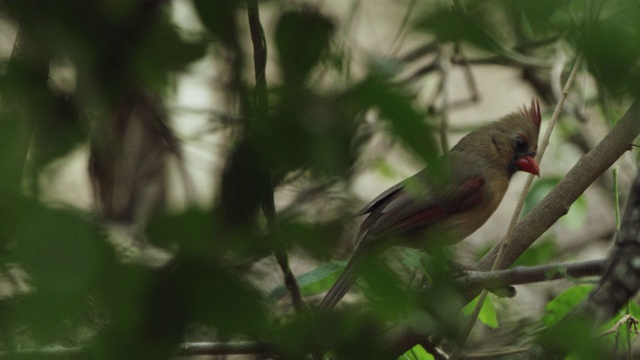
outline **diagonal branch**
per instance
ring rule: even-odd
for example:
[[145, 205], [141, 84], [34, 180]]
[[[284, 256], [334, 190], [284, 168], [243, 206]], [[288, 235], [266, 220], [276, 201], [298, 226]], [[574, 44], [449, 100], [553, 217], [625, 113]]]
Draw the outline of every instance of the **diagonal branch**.
[[[579, 326], [589, 332], [592, 337], [596, 335], [593, 331], [595, 327], [613, 317], [640, 289], [640, 170], [633, 184], [630, 192], [621, 226], [621, 230], [616, 242], [616, 247], [610, 256], [611, 264], [601, 279], [599, 284], [589, 295], [585, 301], [580, 304], [570, 313], [558, 323], [544, 331], [538, 338], [537, 346], [533, 346], [527, 354], [527, 358], [563, 358], [565, 354], [577, 350], [576, 344], [567, 343], [565, 334], [571, 329], [575, 329]], [[638, 116], [634, 116], [636, 123], [640, 123]], [[634, 104], [632, 108], [637, 110], [638, 106]]]
[[[517, 223], [513, 231], [514, 236], [510, 245], [505, 254], [500, 268], [507, 268], [548, 229], [562, 216], [566, 214], [574, 201], [625, 152], [630, 150], [633, 142], [640, 132], [640, 101], [635, 101], [608, 135], [593, 149], [582, 157], [557, 185], [534, 209]], [[495, 259], [500, 245], [495, 245], [475, 266], [475, 270], [484, 271], [490, 269]]]

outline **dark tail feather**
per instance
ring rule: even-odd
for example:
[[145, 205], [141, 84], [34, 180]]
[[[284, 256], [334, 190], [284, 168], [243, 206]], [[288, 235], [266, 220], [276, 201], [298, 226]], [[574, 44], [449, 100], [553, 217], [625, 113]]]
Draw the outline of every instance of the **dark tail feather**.
[[360, 264], [360, 260], [362, 260], [362, 256], [361, 251], [356, 251], [346, 265], [345, 269], [336, 282], [327, 293], [319, 305], [318, 309], [322, 311], [334, 308], [340, 301], [353, 285], [359, 276]]

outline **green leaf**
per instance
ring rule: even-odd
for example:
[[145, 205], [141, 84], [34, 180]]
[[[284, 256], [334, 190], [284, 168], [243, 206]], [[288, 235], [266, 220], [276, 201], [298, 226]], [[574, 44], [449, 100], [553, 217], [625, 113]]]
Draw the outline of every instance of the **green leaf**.
[[420, 344], [418, 344], [406, 352], [400, 357], [399, 356], [398, 360], [434, 360], [434, 359], [433, 355], [429, 354]]
[[[556, 186], [561, 179], [561, 177], [554, 177], [541, 178], [535, 182], [534, 182], [528, 195], [522, 212], [522, 217], [528, 213], [547, 196], [550, 191]], [[578, 230], [582, 229], [587, 218], [587, 204], [584, 196], [580, 196], [571, 206], [568, 213], [559, 220], [571, 230]]]
[[525, 216], [556, 186], [561, 179], [558, 175], [553, 177], [543, 177], [534, 182], [528, 194], [522, 211], [521, 216]]
[[397, 171], [391, 166], [387, 160], [381, 158], [381, 159], [376, 160], [373, 165], [373, 167], [379, 175], [380, 175], [385, 178], [392, 178], [396, 175]]
[[[172, 331], [172, 325], [183, 326], [190, 322], [197, 322], [211, 324], [221, 334], [243, 334], [256, 337], [266, 324], [266, 315], [257, 290], [236, 274], [222, 267], [206, 256], [194, 257], [190, 255], [184, 257], [179, 254], [168, 266], [158, 273], [149, 293], [149, 301], [151, 306], [148, 321], [159, 326], [150, 326], [150, 328], [165, 331]], [[164, 314], [158, 317], [154, 314]]]
[[640, 43], [638, 39], [640, 34], [640, 24], [637, 20], [640, 16], [640, 8], [633, 2], [616, 1], [610, 3], [590, 31], [580, 38], [580, 42], [591, 71], [595, 76], [599, 84], [617, 96], [627, 93], [637, 96], [640, 92], [639, 80], [640, 76]]
[[238, 28], [237, 21], [238, 17], [236, 13], [241, 3], [234, 0], [218, 0], [214, 1], [204, 0], [194, 0], [193, 4], [200, 19], [205, 27], [212, 33], [214, 37], [225, 45], [234, 49], [238, 47]]
[[[604, 341], [613, 349], [617, 349], [619, 351], [626, 351], [628, 347], [627, 337], [629, 337], [633, 345], [634, 338], [638, 335], [631, 326], [631, 332], [627, 321], [627, 323], [619, 327], [616, 332], [603, 336]], [[627, 313], [635, 319], [640, 319], [640, 305], [635, 301], [628, 301], [628, 312], [626, 307], [624, 307], [619, 311], [617, 315], [612, 317], [609, 321], [600, 326], [598, 332], [603, 332], [612, 329]]]
[[179, 246], [182, 253], [200, 254], [212, 251], [214, 244], [219, 241], [215, 228], [212, 212], [194, 208], [192, 208], [178, 214], [159, 214], [153, 218], [148, 227], [147, 234], [154, 244], [165, 246]]
[[105, 276], [110, 273], [115, 265], [114, 251], [103, 239], [99, 226], [81, 213], [67, 210], [50, 209], [27, 200], [13, 205], [13, 212], [10, 224], [1, 221], [8, 236], [15, 242], [9, 260], [20, 265], [29, 275], [29, 284], [33, 291], [21, 301], [11, 314], [11, 318], [18, 323], [24, 323], [32, 325], [30, 329], [36, 337], [44, 337], [55, 336], [60, 326], [71, 319], [76, 319], [85, 315], [88, 310], [87, 298], [104, 280]]
[[392, 84], [379, 74], [373, 75], [350, 90], [350, 97], [354, 108], [362, 109], [373, 108], [378, 110], [384, 119], [392, 125], [392, 130], [407, 147], [426, 162], [431, 162], [438, 157], [439, 152], [435, 135], [434, 128], [426, 123], [426, 114], [414, 108], [414, 102], [411, 96]]
[[[491, 296], [487, 296], [483, 304], [478, 316], [478, 320], [490, 328], [495, 329], [499, 327], [497, 316], [494, 306], [491, 300]], [[469, 316], [473, 311], [478, 301], [479, 297], [478, 296], [464, 307], [462, 311], [465, 316]]]
[[424, 16], [419, 21], [417, 25], [417, 29], [433, 34], [441, 41], [445, 41], [458, 42], [467, 41], [481, 48], [495, 50], [496, 48], [495, 41], [489, 34], [491, 26], [495, 27], [495, 23], [484, 21], [488, 16], [487, 11], [479, 11], [481, 10], [477, 3], [469, 3], [474, 8], [465, 11], [459, 7], [444, 6], [438, 5], [426, 9]]
[[[325, 265], [306, 273], [297, 278], [297, 280], [302, 296], [308, 296], [317, 294], [328, 290], [335, 282], [346, 266], [346, 262], [342, 261]], [[285, 285], [279, 285], [268, 296], [267, 300], [271, 302], [275, 302], [288, 294]]]
[[637, 301], [629, 301], [629, 314], [635, 318], [638, 319], [640, 319], [640, 303], [639, 305]]
[[545, 238], [530, 247], [519, 257], [513, 265], [513, 267], [522, 266], [534, 266], [549, 263], [553, 259], [554, 259], [557, 252], [557, 244], [550, 238]]
[[[152, 29], [148, 31], [133, 55], [132, 63], [135, 68], [138, 77], [147, 85], [154, 85], [158, 90], [162, 90], [166, 85], [168, 72], [183, 70], [188, 64], [201, 58], [205, 55], [207, 42], [201, 40], [189, 42], [182, 39], [174, 26], [162, 18], [154, 24]], [[171, 52], [166, 50], [171, 48]]]
[[299, 247], [311, 256], [324, 260], [331, 256], [331, 249], [335, 248], [344, 231], [345, 225], [344, 219], [353, 215], [345, 212], [342, 216], [339, 212], [331, 215], [336, 217], [328, 221], [320, 223], [312, 223], [296, 218], [297, 213], [293, 215], [288, 219], [281, 222], [279, 235], [283, 242], [289, 246], [295, 246]]
[[584, 196], [580, 196], [574, 202], [571, 206], [569, 212], [559, 220], [563, 223], [571, 230], [576, 231], [582, 230], [584, 226], [587, 219], [588, 211], [586, 198]]
[[275, 37], [276, 44], [280, 58], [281, 69], [286, 78], [290, 81], [301, 83], [308, 75], [312, 69], [318, 62], [323, 54], [328, 48], [334, 28], [332, 21], [320, 13], [304, 11], [288, 11], [282, 14], [277, 25]]
[[588, 294], [593, 289], [593, 285], [577, 285], [566, 290], [548, 303], [545, 307], [546, 312], [542, 317], [542, 321], [546, 326], [550, 326], [556, 323], [568, 313], [578, 304], [583, 301]]

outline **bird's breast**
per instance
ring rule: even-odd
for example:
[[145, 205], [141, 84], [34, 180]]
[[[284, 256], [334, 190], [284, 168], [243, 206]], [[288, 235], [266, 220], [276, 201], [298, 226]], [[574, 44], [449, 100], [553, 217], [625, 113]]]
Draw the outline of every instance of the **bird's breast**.
[[434, 244], [448, 246], [461, 241], [473, 233], [483, 225], [493, 214], [501, 202], [508, 187], [509, 183], [508, 178], [503, 181], [499, 178], [493, 178], [496, 180], [486, 182], [483, 190], [484, 194], [482, 199], [473, 208], [453, 214], [435, 226], [429, 228], [426, 234], [423, 234], [429, 243]]

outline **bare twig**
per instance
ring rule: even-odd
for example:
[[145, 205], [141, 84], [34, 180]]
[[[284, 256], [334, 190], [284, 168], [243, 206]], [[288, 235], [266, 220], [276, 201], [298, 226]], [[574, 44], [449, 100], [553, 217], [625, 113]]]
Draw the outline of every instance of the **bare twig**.
[[[269, 354], [270, 351], [268, 346], [257, 342], [193, 342], [180, 344], [175, 355], [181, 357], [203, 355], [255, 354]], [[35, 358], [58, 359], [83, 359], [87, 357], [87, 353], [91, 349], [88, 347], [46, 347], [39, 349], [25, 349], [10, 351], [0, 351], [0, 359], [31, 359]]]
[[[267, 54], [266, 43], [259, 15], [259, 10], [257, 0], [247, 0], [248, 16], [254, 53], [254, 60], [256, 84], [255, 89], [255, 99], [257, 111], [257, 116], [259, 121], [267, 121], [269, 107], [265, 71], [266, 73], [266, 66]], [[299, 311], [305, 307], [296, 279], [291, 270], [289, 264], [288, 255], [285, 246], [280, 240], [273, 193], [275, 192], [270, 173], [266, 178], [268, 182], [262, 201], [262, 209], [267, 221], [267, 225], [277, 261], [283, 272], [285, 283], [291, 294], [294, 307]]]
[[438, 58], [438, 62], [441, 78], [438, 91], [441, 96], [441, 101], [439, 134], [441, 144], [442, 152], [446, 154], [449, 150], [449, 147], [447, 134], [448, 126], [449, 96], [449, 89], [448, 89], [450, 77], [451, 64], [450, 60], [452, 56], [450, 55], [451, 48], [442, 46], [439, 49]]
[[465, 289], [495, 288], [507, 285], [514, 285], [569, 278], [578, 278], [588, 276], [602, 275], [605, 271], [609, 263], [609, 259], [594, 260], [574, 263], [566, 263], [528, 267], [518, 267], [506, 270], [497, 270], [488, 272], [474, 271], [469, 271], [457, 280]]
[[36, 358], [57, 359], [81, 359], [85, 358], [84, 349], [79, 347], [65, 348], [67, 347], [46, 347], [48, 348], [36, 349], [25, 349], [10, 351], [0, 351], [0, 359], [32, 359]]
[[476, 359], [494, 359], [498, 357], [505, 357], [511, 355], [519, 354], [528, 351], [528, 347], [523, 348], [518, 348], [502, 350], [493, 351], [477, 353], [467, 354], [463, 355], [465, 360]]
[[638, 327], [639, 321], [631, 315], [627, 314], [620, 319], [610, 328], [604, 331], [597, 336], [599, 337], [603, 337], [617, 332], [622, 325], [628, 323], [629, 328], [633, 327], [635, 332], [638, 333]]
[[395, 35], [391, 43], [390, 54], [392, 55], [396, 54], [399, 50], [403, 42], [403, 38], [407, 28], [410, 23], [410, 19], [411, 15], [414, 11], [416, 6], [417, 0], [412, 0], [407, 6], [403, 18]]
[[429, 339], [428, 335], [416, 331], [415, 327], [409, 326], [401, 326], [393, 329], [385, 334], [382, 341], [390, 345], [390, 350], [399, 356], [417, 344], [420, 344], [427, 352], [433, 356], [435, 360], [445, 360], [449, 359], [448, 355], [433, 342]]
[[215, 355], [229, 355], [234, 354], [238, 355], [243, 354], [269, 354], [269, 347], [263, 344], [255, 342], [196, 342], [194, 343], [184, 343], [180, 345], [177, 351], [177, 356]]
[[[479, 98], [479, 94], [476, 82], [472, 72], [471, 67], [463, 51], [460, 46], [460, 44], [456, 44], [454, 51], [454, 57], [459, 59], [464, 71], [465, 80], [470, 90], [471, 94], [471, 101], [476, 102]], [[453, 59], [451, 59], [451, 60], [453, 64]]]

